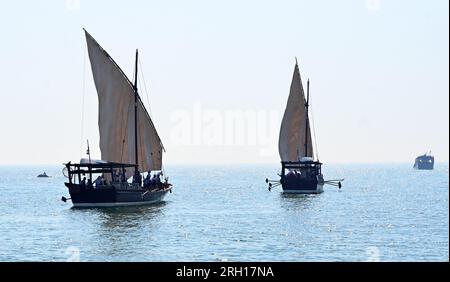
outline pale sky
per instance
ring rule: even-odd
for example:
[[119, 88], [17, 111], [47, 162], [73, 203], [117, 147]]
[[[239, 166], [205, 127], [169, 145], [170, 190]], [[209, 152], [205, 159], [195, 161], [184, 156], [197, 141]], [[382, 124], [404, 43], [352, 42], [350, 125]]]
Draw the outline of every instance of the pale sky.
[[[209, 163], [279, 163], [278, 144], [279, 127], [287, 99], [296, 56], [304, 83], [310, 78], [315, 129], [320, 160], [325, 163], [413, 162], [416, 156], [431, 149], [437, 161], [448, 161], [449, 147], [449, 4], [447, 0], [423, 1], [382, 0], [324, 1], [118, 1], [54, 0], [50, 1], [6, 1], [0, 9], [1, 53], [0, 164], [59, 164], [69, 161], [78, 161], [86, 149], [85, 142], [89, 138], [93, 157], [99, 158], [97, 114], [97, 97], [87, 56], [83, 27], [106, 49], [128, 76], [132, 77], [135, 49], [139, 48], [142, 68], [148, 92], [141, 81], [140, 94], [149, 110], [167, 151], [164, 157], [164, 164]], [[85, 84], [84, 98], [84, 122], [82, 127], [83, 80]]]

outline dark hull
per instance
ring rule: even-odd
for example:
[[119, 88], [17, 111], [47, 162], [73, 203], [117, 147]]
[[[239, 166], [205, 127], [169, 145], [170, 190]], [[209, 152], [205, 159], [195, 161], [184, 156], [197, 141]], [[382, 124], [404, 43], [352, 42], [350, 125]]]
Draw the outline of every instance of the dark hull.
[[107, 186], [100, 188], [85, 188], [80, 185], [76, 184], [64, 183], [68, 188], [74, 207], [103, 207], [122, 206], [141, 205], [157, 203], [162, 201], [164, 197], [172, 188], [168, 188], [155, 190], [135, 189], [123, 189], [112, 186]]
[[434, 168], [434, 163], [416, 163], [414, 166], [415, 169], [424, 170], [433, 170]]
[[415, 161], [414, 167], [415, 169], [424, 170], [432, 170], [434, 167], [434, 157], [432, 156], [424, 155], [416, 158]]
[[283, 192], [286, 193], [309, 194], [318, 194], [323, 192], [323, 183], [321, 183], [314, 179], [288, 179], [284, 178], [281, 182], [282, 184]]
[[324, 183], [323, 178], [321, 171], [321, 165], [323, 164], [317, 161], [312, 161], [312, 157], [311, 160], [307, 160], [291, 162], [281, 162], [282, 166], [282, 170], [280, 182], [282, 186], [284, 193], [311, 194], [317, 194], [323, 192], [323, 187]]

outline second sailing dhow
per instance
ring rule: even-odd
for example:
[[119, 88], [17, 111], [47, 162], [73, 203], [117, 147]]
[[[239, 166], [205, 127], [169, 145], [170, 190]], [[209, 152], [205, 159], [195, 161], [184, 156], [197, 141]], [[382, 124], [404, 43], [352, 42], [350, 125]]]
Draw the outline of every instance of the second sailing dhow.
[[340, 180], [324, 180], [321, 169], [322, 163], [314, 159], [314, 155], [312, 143], [311, 130], [308, 112], [309, 106], [309, 79], [307, 83], [307, 96], [305, 96], [299, 70], [298, 63], [296, 62], [286, 109], [282, 121], [279, 138], [279, 151], [282, 167], [279, 181], [266, 179], [266, 183], [269, 183], [269, 190], [274, 187], [281, 185], [284, 193], [317, 194], [323, 192], [324, 183], [341, 187]]
[[[120, 68], [108, 54], [94, 39], [85, 29], [89, 57], [99, 102], [99, 116], [98, 120], [100, 137], [101, 161], [95, 161], [83, 159], [78, 163], [66, 163], [65, 174], [70, 181], [64, 184], [68, 187], [73, 205], [78, 207], [136, 205], [159, 202], [170, 191], [172, 185], [168, 183], [168, 178], [162, 179], [162, 155], [164, 148], [153, 123], [138, 94], [137, 80], [138, 68], [138, 53], [136, 49], [134, 84], [130, 81]], [[143, 182], [142, 175], [143, 171], [148, 174]], [[132, 184], [126, 181], [133, 176]], [[68, 200], [63, 197], [63, 201]]]

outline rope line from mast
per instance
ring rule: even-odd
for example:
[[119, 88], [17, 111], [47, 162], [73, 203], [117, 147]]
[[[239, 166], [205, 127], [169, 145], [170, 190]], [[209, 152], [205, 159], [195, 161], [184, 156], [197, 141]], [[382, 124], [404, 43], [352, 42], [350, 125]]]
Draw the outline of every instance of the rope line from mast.
[[317, 160], [319, 160], [319, 156], [317, 143], [317, 139], [316, 135], [314, 119], [313, 110], [313, 105], [311, 97], [312, 97], [311, 92], [310, 90], [310, 99], [311, 117], [311, 122], [313, 131], [314, 141], [315, 150], [316, 154]]
[[84, 135], [83, 137], [84, 129], [84, 118], [85, 98], [85, 90], [86, 70], [86, 59], [87, 47], [84, 48], [83, 69], [82, 88], [82, 96], [81, 123], [81, 132], [80, 137], [81, 135], [80, 146], [80, 154], [81, 154], [80, 158], [84, 157], [83, 156], [83, 141]]
[[140, 82], [140, 83], [144, 85], [144, 89], [147, 100], [147, 107], [150, 118], [153, 119], [150, 106], [150, 102], [147, 88], [144, 73], [143, 69], [139, 56], [138, 61], [141, 72], [140, 70], [140, 76], [138, 73], [138, 79], [143, 79], [138, 81]]
[[[140, 69], [141, 70], [139, 74], [138, 72], [138, 78], [141, 85], [144, 85], [144, 89], [147, 101], [147, 107], [149, 116], [153, 123], [153, 119], [150, 105], [149, 92], [147, 88], [146, 83], [145, 76], [142, 64], [140, 58], [141, 57], [138, 57], [138, 61]], [[163, 174], [164, 176], [165, 174], [165, 172], [163, 164], [161, 164], [161, 170]], [[161, 153], [162, 155], [162, 152]]]

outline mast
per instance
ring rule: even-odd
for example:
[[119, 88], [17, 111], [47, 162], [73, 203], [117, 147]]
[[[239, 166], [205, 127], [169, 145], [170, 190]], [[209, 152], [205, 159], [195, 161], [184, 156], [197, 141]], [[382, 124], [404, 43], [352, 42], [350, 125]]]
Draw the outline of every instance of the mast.
[[308, 117], [309, 97], [309, 80], [308, 78], [307, 85], [307, 97], [305, 105], [306, 114], [305, 123], [306, 121], [305, 132], [305, 157], [307, 157], [308, 153], [308, 126], [309, 122]]
[[138, 158], [138, 128], [137, 124], [138, 98], [138, 90], [137, 86], [138, 80], [138, 49], [136, 49], [135, 68], [135, 77], [134, 86], [135, 96], [135, 100], [134, 111], [135, 109], [134, 115], [135, 135], [135, 159], [137, 167], [136, 166], [136, 171], [138, 171], [138, 165], [139, 167]]
[[89, 163], [88, 170], [89, 174], [89, 178], [92, 182], [92, 173], [91, 158], [90, 153], [89, 142], [87, 139], [87, 153], [89, 157]]
[[87, 152], [86, 152], [89, 158], [89, 164], [91, 164], [91, 158], [90, 151], [89, 142], [87, 139]]

